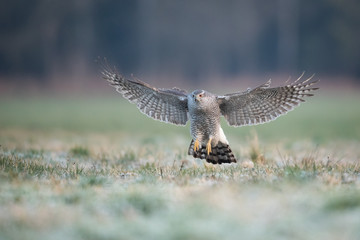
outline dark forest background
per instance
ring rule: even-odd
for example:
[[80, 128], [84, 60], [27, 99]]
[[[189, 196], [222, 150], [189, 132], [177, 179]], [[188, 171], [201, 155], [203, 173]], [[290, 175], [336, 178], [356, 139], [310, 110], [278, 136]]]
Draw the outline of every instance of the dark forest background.
[[66, 0], [62, 1], [48, 0], [19, 0], [7, 1], [1, 0], [0, 5], [0, 86], [26, 81], [45, 86], [50, 86], [52, 81], [88, 81], [98, 70], [94, 60], [99, 56], [106, 57], [125, 74], [133, 73], [148, 78], [160, 76], [172, 76], [185, 82], [206, 81], [213, 76], [228, 78], [244, 75], [254, 75], [269, 76], [273, 73], [290, 74], [305, 72], [360, 81], [360, 1], [354, 0], [341, 1], [335, 0], [279, 0], [275, 1], [261, 0], [221, 1], [209, 0], [177, 1], [155, 0], [129, 0], [125, 1], [105, 0]]

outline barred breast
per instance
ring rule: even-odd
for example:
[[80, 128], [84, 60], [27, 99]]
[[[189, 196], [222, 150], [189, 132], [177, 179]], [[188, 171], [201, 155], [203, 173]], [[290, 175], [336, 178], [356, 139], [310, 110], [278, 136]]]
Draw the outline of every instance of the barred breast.
[[198, 139], [200, 142], [205, 143], [212, 137], [214, 143], [219, 141], [220, 135], [220, 112], [219, 108], [212, 108], [211, 110], [207, 109], [193, 109], [193, 111], [189, 111], [190, 117], [191, 131], [191, 135], [194, 140]]

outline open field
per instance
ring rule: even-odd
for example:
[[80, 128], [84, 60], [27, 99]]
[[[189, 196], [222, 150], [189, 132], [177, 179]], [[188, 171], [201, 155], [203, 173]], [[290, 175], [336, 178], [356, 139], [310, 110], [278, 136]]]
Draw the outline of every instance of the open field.
[[190, 141], [189, 126], [179, 127], [154, 121], [142, 114], [132, 105], [118, 97], [104, 98], [71, 97], [67, 98], [54, 97], [24, 98], [0, 97], [0, 239], [335, 239], [360, 239], [360, 107], [360, 94], [354, 93], [345, 95], [319, 94], [295, 110], [271, 123], [254, 127], [230, 128], [224, 121], [223, 126], [231, 147], [239, 160], [238, 164], [214, 166], [186, 155]]

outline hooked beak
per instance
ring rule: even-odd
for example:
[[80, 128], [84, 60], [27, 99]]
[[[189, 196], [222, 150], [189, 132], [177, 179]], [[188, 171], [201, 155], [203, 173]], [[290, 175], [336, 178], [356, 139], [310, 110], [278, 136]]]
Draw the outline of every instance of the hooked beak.
[[198, 102], [200, 101], [200, 98], [197, 94], [195, 97], [195, 101]]

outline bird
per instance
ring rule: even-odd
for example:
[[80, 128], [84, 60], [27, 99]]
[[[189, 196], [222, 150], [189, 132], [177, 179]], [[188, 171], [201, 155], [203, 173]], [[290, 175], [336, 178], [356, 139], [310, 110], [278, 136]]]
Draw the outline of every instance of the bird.
[[253, 89], [248, 88], [245, 92], [238, 92], [222, 95], [217, 95], [204, 90], [195, 90], [190, 93], [182, 89], [176, 87], [168, 89], [154, 87], [134, 77], [129, 79], [120, 74], [115, 68], [111, 68], [108, 64], [103, 64], [102, 69], [102, 76], [112, 86], [126, 99], [135, 104], [141, 112], [154, 119], [167, 123], [184, 126], [190, 120], [190, 129], [191, 141], [188, 151], [188, 155], [192, 155], [195, 158], [203, 159], [212, 164], [232, 163], [236, 163], [237, 161], [221, 126], [220, 121], [222, 115], [230, 125], [235, 127], [262, 124], [272, 121], [292, 110], [301, 103], [305, 101], [303, 97], [309, 97], [315, 95], [312, 93], [320, 88], [312, 86], [320, 80], [312, 80], [314, 75], [302, 81], [304, 73], [295, 81], [287, 84], [283, 86], [270, 88], [271, 79], [257, 87]]

